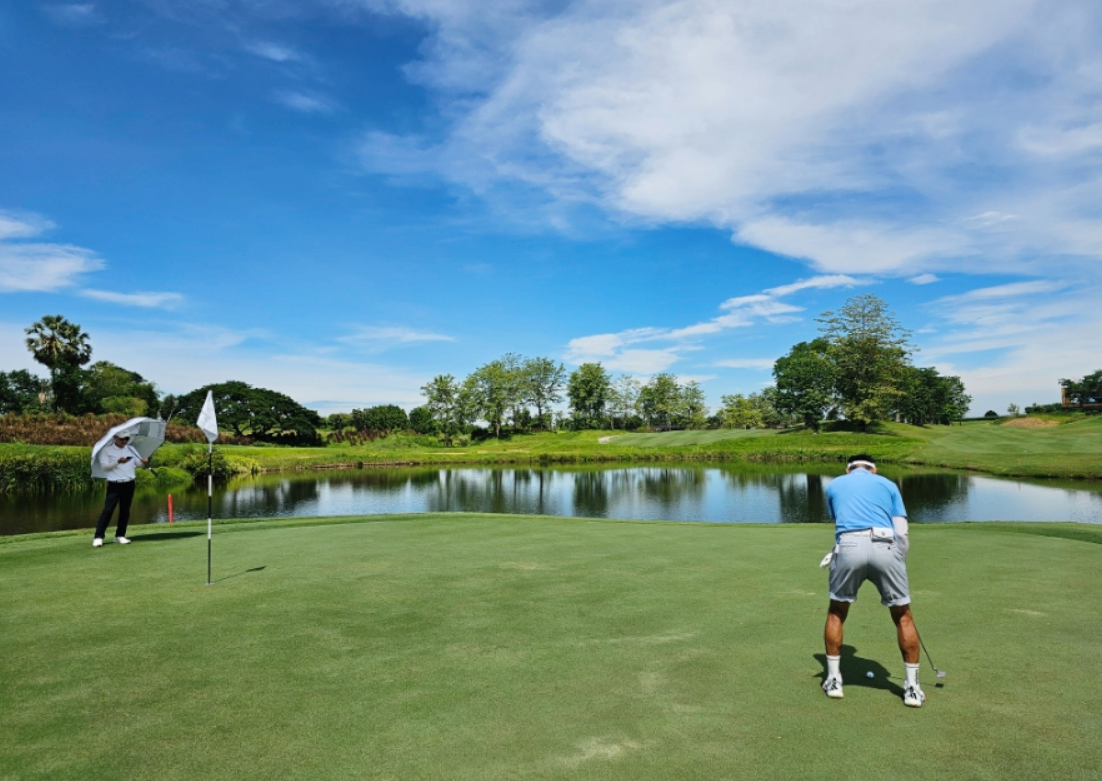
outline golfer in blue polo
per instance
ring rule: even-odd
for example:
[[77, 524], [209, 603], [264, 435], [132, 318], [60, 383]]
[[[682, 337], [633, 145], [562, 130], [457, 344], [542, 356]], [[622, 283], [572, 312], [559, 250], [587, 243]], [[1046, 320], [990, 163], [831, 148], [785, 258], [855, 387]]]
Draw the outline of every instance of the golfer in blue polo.
[[848, 458], [845, 475], [830, 481], [825, 492], [829, 513], [835, 524], [835, 546], [824, 562], [830, 564], [830, 600], [824, 635], [827, 664], [827, 672], [822, 688], [829, 698], [843, 698], [840, 662], [844, 622], [863, 582], [870, 581], [879, 589], [882, 604], [888, 607], [897, 629], [898, 644], [905, 664], [906, 678], [902, 702], [909, 707], [921, 707], [926, 698], [918, 682], [920, 642], [911, 614], [906, 561], [908, 536], [906, 512], [900, 492], [893, 482], [876, 474], [876, 467], [871, 457], [861, 454]]

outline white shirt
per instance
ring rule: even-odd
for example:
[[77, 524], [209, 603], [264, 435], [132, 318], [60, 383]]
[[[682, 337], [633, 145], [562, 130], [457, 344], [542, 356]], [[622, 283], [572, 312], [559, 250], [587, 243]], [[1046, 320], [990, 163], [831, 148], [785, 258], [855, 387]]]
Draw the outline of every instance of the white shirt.
[[[120, 448], [113, 441], [102, 449], [99, 455], [99, 461], [109, 481], [118, 482], [134, 480], [137, 467], [141, 462], [140, 457], [130, 448], [129, 443]], [[120, 463], [120, 459], [128, 457], [131, 459], [125, 463]]]

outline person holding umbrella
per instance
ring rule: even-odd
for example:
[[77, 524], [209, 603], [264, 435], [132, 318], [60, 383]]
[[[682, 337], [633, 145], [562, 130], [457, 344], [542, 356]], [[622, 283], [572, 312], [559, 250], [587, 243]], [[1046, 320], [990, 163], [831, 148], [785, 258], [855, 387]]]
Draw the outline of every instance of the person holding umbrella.
[[136, 469], [139, 461], [143, 465], [149, 463], [149, 459], [141, 456], [130, 445], [130, 434], [124, 430], [114, 434], [111, 443], [106, 445], [99, 450], [97, 461], [107, 480], [107, 486], [105, 504], [99, 517], [93, 542], [93, 547], [102, 547], [106, 531], [116, 506], [119, 510], [115, 541], [120, 544], [129, 544], [130, 540], [125, 536], [135, 489]]
[[108, 480], [104, 507], [97, 524], [93, 546], [102, 547], [106, 530], [115, 509], [119, 506], [119, 517], [116, 529], [116, 543], [127, 544], [131, 541], [125, 536], [135, 489], [136, 468], [140, 464], [147, 465], [154, 452], [164, 442], [167, 424], [164, 420], [138, 416], [112, 428], [91, 448], [91, 476]]

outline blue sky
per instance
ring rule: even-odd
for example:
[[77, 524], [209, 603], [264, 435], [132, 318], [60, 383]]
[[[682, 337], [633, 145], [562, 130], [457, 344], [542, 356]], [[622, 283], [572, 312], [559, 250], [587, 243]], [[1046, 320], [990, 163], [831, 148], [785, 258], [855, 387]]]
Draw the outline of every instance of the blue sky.
[[1059, 400], [1058, 380], [1102, 369], [1102, 219], [1102, 6], [1070, 0], [664, 1], [286, 0], [121, 0], [83, 3], [29, 2], [0, 6], [0, 368], [32, 368], [22, 330], [45, 314], [62, 314], [90, 333], [94, 356], [142, 373], [169, 394], [232, 378], [279, 390], [324, 413], [384, 403], [417, 406], [422, 385], [439, 373], [466, 374], [508, 352], [561, 359], [569, 369], [589, 360], [644, 379], [661, 370], [701, 382], [713, 407], [728, 393], [752, 393], [770, 382], [772, 360], [818, 333], [815, 318], [860, 293], [880, 296], [913, 333], [916, 364], [963, 376], [976, 412]]

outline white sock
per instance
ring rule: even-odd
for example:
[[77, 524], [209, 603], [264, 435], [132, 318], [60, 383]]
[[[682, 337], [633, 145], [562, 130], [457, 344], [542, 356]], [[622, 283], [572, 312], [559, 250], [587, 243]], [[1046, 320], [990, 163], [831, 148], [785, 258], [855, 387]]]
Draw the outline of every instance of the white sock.
[[834, 656], [826, 655], [828, 673], [828, 677], [841, 679], [840, 668], [840, 656]]
[[919, 686], [918, 679], [920, 664], [913, 664], [905, 663], [906, 685], [909, 686]]

